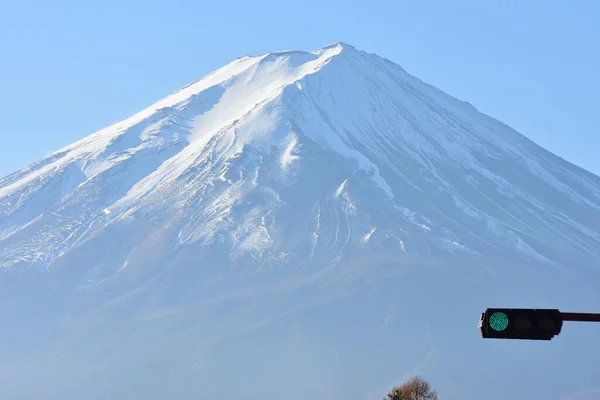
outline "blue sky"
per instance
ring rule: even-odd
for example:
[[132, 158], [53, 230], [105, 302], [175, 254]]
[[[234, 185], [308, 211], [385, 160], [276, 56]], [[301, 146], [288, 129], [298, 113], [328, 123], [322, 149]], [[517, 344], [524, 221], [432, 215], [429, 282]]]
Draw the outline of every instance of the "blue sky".
[[496, 117], [548, 149], [600, 175], [600, 132], [596, 119], [600, 112], [600, 26], [600, 3], [596, 0], [561, 1], [551, 0], [506, 0], [499, 2], [475, 0], [347, 1], [307, 0], [300, 2], [255, 0], [239, 2], [161, 1], [148, 0], [88, 1], [5, 0], [0, 3], [0, 171], [1, 177], [105, 126], [125, 118], [192, 81], [238, 57], [284, 49], [315, 50], [333, 42], [344, 41], [360, 49], [387, 57], [418, 77]]

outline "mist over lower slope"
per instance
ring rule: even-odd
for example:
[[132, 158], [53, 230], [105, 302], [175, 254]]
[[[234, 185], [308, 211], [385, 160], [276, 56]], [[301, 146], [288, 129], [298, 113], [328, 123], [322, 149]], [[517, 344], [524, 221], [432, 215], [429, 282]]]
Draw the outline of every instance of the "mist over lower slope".
[[[600, 248], [600, 178], [549, 153], [505, 125], [413, 77], [392, 62], [339, 42], [315, 52], [285, 51], [238, 59], [122, 122], [87, 137], [0, 181], [0, 313], [6, 327], [0, 334], [0, 396], [19, 398], [168, 398], [221, 398], [226, 393], [243, 398], [354, 398], [376, 398], [406, 374], [418, 371], [431, 375], [443, 398], [504, 398], [508, 392], [558, 399], [572, 391], [597, 388], [600, 376], [591, 368], [574, 374], [568, 365], [584, 365], [600, 354], [573, 354], [574, 345], [591, 340], [590, 329], [565, 327], [565, 333], [551, 343], [482, 343], [475, 326], [480, 311], [491, 305], [586, 308], [600, 305], [597, 289]], [[530, 372], [526, 377], [513, 369], [520, 364]], [[548, 383], [548, 377], [561, 374], [563, 380]], [[481, 365], [482, 355], [498, 361]]]

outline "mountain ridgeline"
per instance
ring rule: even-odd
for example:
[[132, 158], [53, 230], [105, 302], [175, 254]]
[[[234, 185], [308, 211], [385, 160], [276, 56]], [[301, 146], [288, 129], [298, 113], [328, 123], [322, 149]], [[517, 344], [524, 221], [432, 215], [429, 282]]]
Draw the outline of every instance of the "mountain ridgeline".
[[[241, 398], [288, 399], [381, 398], [387, 389], [412, 371], [427, 373], [443, 399], [526, 397], [557, 398], [600, 381], [592, 369], [579, 375], [569, 375], [568, 362], [584, 364], [557, 344], [552, 351], [535, 344], [527, 349], [480, 343], [475, 323], [483, 308], [496, 305], [571, 307], [600, 305], [595, 283], [600, 276], [600, 178], [546, 151], [511, 128], [410, 75], [391, 61], [339, 42], [314, 52], [286, 51], [240, 58], [178, 91], [128, 119], [93, 134], [0, 180], [0, 315], [6, 328], [0, 334], [0, 398], [124, 399], [222, 398], [225, 393]], [[522, 365], [533, 372], [526, 378], [506, 366]], [[480, 356], [497, 357], [498, 362], [482, 369]], [[564, 374], [562, 382], [547, 383], [549, 377]]]

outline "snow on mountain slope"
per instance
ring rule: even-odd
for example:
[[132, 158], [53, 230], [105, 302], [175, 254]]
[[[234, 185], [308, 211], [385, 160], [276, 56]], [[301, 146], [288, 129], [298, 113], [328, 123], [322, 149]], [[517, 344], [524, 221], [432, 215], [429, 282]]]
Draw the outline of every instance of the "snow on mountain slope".
[[[0, 181], [0, 314], [7, 326], [0, 334], [0, 397], [56, 398], [191, 398], [200, 392], [207, 398], [220, 398], [236, 372], [234, 389], [248, 398], [273, 398], [297, 385], [296, 398], [372, 398], [406, 372], [425, 369], [439, 378], [447, 398], [474, 398], [502, 384], [489, 378], [508, 364], [490, 365], [488, 376], [480, 368], [478, 354], [519, 357], [519, 350], [502, 347], [495, 351], [476, 345], [475, 320], [490, 301], [519, 300], [542, 306], [572, 306], [585, 299], [598, 302], [594, 286], [600, 270], [600, 178], [542, 149], [512, 129], [414, 77], [392, 62], [339, 42], [314, 52], [284, 51], [239, 59], [123, 121], [93, 134]], [[521, 395], [585, 389], [577, 385], [595, 382], [591, 373], [538, 393], [521, 382]], [[454, 371], [468, 371], [482, 383], [473, 388]], [[524, 364], [534, 371], [543, 355], [534, 350]], [[16, 320], [22, 314], [39, 316], [26, 327]], [[37, 377], [39, 385], [32, 388], [24, 377]], [[464, 311], [460, 316], [444, 311], [451, 306]], [[506, 380], [522, 381], [520, 374], [508, 373]], [[538, 383], [548, 379], [532, 372]], [[301, 375], [304, 386], [292, 378]]]
[[[312, 181], [320, 178], [330, 188], [308, 195], [304, 219], [315, 219], [317, 211], [333, 200], [331, 195], [342, 182], [347, 182], [346, 200], [367, 189], [377, 197], [377, 207], [362, 209], [360, 215], [377, 213], [384, 207], [388, 214], [373, 238], [393, 237], [410, 251], [414, 235], [423, 234], [434, 248], [478, 254], [482, 252], [516, 252], [532, 263], [560, 268], [575, 256], [585, 265], [596, 266], [600, 253], [600, 179], [550, 154], [507, 127], [413, 77], [389, 61], [340, 43], [313, 53], [287, 51], [239, 59], [149, 107], [129, 119], [98, 132], [0, 181], [0, 264], [6, 268], [33, 265], [46, 269], [79, 245], [102, 234], [107, 227], [160, 211], [170, 214], [174, 246], [215, 241], [215, 236], [223, 234], [232, 258], [247, 253], [260, 258], [267, 250], [277, 261], [294, 252], [297, 241], [272, 235], [282, 227], [272, 217], [290, 204], [279, 193], [317, 184]], [[346, 205], [335, 216], [348, 226], [336, 231], [329, 247], [344, 239], [355, 244], [374, 227], [365, 222], [350, 228]], [[297, 242], [309, 242], [315, 235], [314, 228], [305, 227]], [[348, 165], [329, 168], [330, 160]], [[253, 206], [246, 205], [257, 195], [261, 199]]]

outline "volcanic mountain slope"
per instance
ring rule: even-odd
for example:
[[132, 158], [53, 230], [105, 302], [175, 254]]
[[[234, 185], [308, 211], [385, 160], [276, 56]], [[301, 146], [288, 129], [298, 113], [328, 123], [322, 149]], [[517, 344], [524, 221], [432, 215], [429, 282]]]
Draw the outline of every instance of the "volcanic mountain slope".
[[[170, 96], [129, 119], [86, 138], [0, 181], [2, 264], [5, 268], [36, 266], [48, 270], [82, 246], [101, 240], [111, 228], [156, 222], [171, 247], [221, 245], [231, 259], [249, 256], [261, 263], [310, 260], [317, 254], [326, 262], [348, 254], [342, 250], [393, 240], [401, 251], [423, 248], [479, 254], [514, 252], [532, 263], [561, 267], [575, 255], [581, 263], [592, 266], [599, 261], [600, 179], [550, 154], [507, 127], [414, 78], [389, 61], [339, 43], [314, 53], [286, 52], [242, 58]], [[102, 266], [105, 275], [113, 274], [127, 261], [135, 242], [128, 244], [116, 264]]]
[[[505, 125], [412, 76], [392, 62], [339, 42], [315, 52], [285, 51], [238, 59], [126, 120], [97, 132], [0, 181], [0, 298], [8, 316], [45, 312], [29, 326], [10, 321], [1, 349], [11, 354], [0, 368], [7, 395], [35, 398], [49, 392], [67, 398], [163, 398], [204, 393], [218, 399], [228, 386], [250, 398], [277, 398], [288, 383], [297, 389], [297, 398], [361, 398], [400, 377], [390, 369], [407, 372], [449, 347], [444, 328], [431, 321], [445, 321], [443, 304], [474, 313], [463, 320], [469, 325], [488, 304], [476, 303], [509, 293], [503, 283], [512, 282], [513, 298], [577, 305], [582, 298], [599, 304], [593, 287], [600, 264], [600, 178], [549, 153]], [[456, 375], [441, 391], [449, 398], [461, 398], [461, 393], [483, 394], [484, 387], [467, 389]], [[402, 335], [404, 360], [395, 366], [386, 350]], [[565, 386], [548, 392], [576, 389], [594, 380], [569, 379]], [[450, 366], [438, 360], [434, 376], [448, 376]], [[477, 375], [473, 352], [465, 356], [465, 368]], [[403, 315], [411, 327], [389, 324], [396, 315]], [[27, 387], [23, 376], [37, 376], [38, 388]], [[356, 367], [366, 360], [377, 363], [382, 370]], [[459, 344], [466, 340], [464, 326], [454, 333]], [[327, 349], [326, 339], [339, 341], [336, 352]], [[576, 301], [571, 296], [574, 282], [582, 285]], [[56, 357], [66, 357], [60, 368], [51, 368]], [[68, 381], [69, 374], [79, 374], [80, 385]], [[355, 331], [347, 341], [340, 339], [349, 330]], [[311, 329], [327, 331], [314, 337]], [[357, 382], [344, 387], [347, 377]], [[439, 295], [428, 299], [433, 287]], [[489, 291], [472, 287], [487, 284]]]

